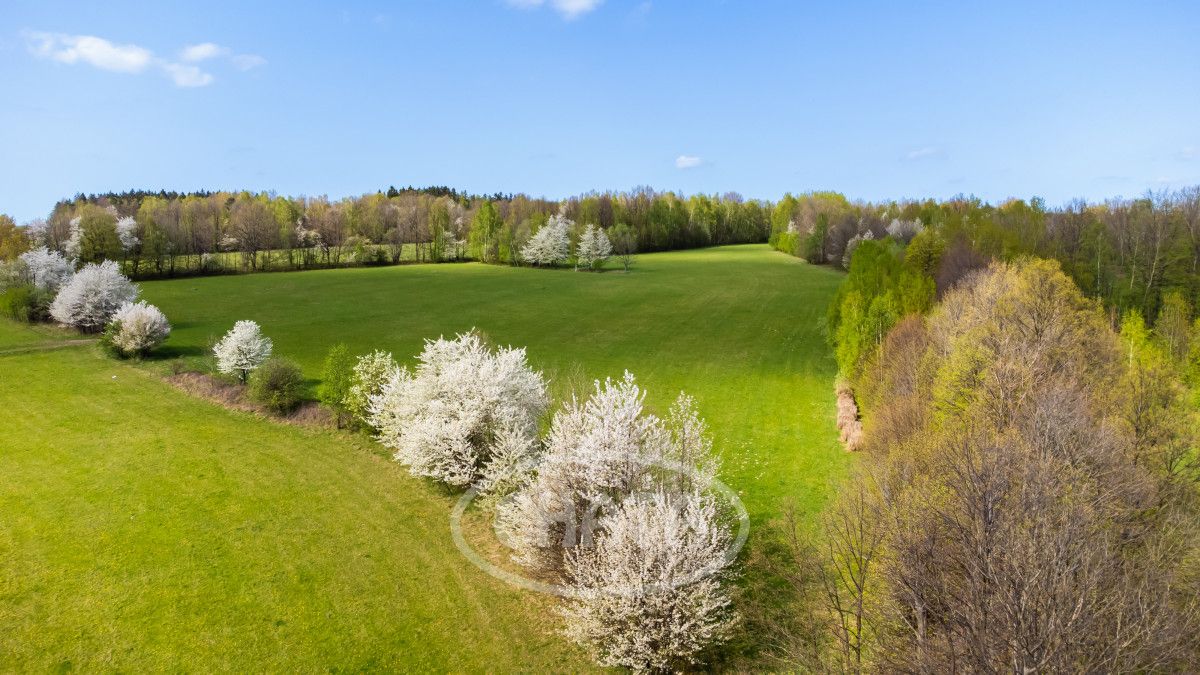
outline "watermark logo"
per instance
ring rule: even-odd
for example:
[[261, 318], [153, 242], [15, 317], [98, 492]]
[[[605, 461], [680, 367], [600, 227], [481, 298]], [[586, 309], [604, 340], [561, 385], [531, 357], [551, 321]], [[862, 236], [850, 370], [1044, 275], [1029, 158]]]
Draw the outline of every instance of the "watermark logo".
[[[701, 476], [694, 467], [658, 459], [650, 464], [660, 475], [673, 476], [675, 480], [663, 479], [668, 482], [703, 487], [702, 492], [714, 501], [725, 519], [736, 522], [736, 532], [730, 536], [720, 561], [672, 581], [671, 586], [682, 587], [718, 573], [734, 562], [749, 536], [749, 518], [745, 506], [734, 490], [718, 479]], [[450, 515], [451, 532], [455, 545], [466, 558], [490, 575], [518, 587], [542, 593], [573, 598], [576, 592], [566, 585], [539, 580], [523, 573], [515, 563], [505, 567], [484, 555], [471, 545], [464, 533], [463, 518], [482, 493], [477, 487], [472, 487], [459, 499]], [[553, 530], [561, 533], [560, 545], [565, 549], [577, 547], [590, 548], [595, 544], [603, 516], [617, 506], [610, 498], [599, 496], [589, 500], [587, 507], [579, 512], [569, 505], [560, 512], [546, 516], [548, 521], [560, 525]], [[515, 551], [513, 544], [493, 521], [492, 535], [503, 551]], [[652, 498], [656, 491], [649, 491], [628, 495], [622, 501]], [[638, 593], [661, 589], [651, 586], [638, 589]], [[626, 594], [620, 589], [614, 589], [615, 593]]]

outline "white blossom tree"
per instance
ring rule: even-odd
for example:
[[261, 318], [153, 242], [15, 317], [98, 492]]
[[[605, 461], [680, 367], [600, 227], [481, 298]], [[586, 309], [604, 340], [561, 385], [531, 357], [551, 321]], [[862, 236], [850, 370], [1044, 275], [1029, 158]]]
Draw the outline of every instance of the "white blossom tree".
[[273, 347], [273, 342], [262, 334], [260, 326], [252, 320], [240, 320], [222, 338], [213, 348], [217, 363], [218, 371], [225, 374], [236, 374], [244, 384], [250, 372], [256, 369], [270, 357]]
[[364, 423], [369, 424], [371, 398], [380, 395], [384, 386], [393, 376], [399, 368], [391, 353], [378, 350], [359, 357], [353, 369], [352, 383], [347, 392], [344, 402], [346, 408], [354, 418]]
[[547, 223], [534, 234], [521, 250], [522, 259], [532, 264], [539, 265], [559, 265], [568, 259], [570, 251], [569, 230], [575, 223], [561, 215], [557, 214], [552, 216]]
[[600, 665], [628, 667], [637, 671], [678, 669], [692, 663], [702, 649], [725, 638], [736, 619], [723, 582], [728, 574], [727, 552], [731, 540], [729, 528], [723, 524], [713, 499], [697, 493], [673, 493], [660, 490], [644, 497], [627, 500], [602, 519], [596, 546], [576, 549], [567, 558], [567, 579], [572, 594], [563, 610], [567, 636], [588, 649]]
[[544, 455], [525, 486], [497, 509], [497, 529], [512, 548], [517, 562], [545, 574], [560, 573], [567, 553], [577, 545], [589, 545], [599, 517], [631, 495], [654, 489], [684, 491], [711, 484], [718, 466], [709, 439], [691, 398], [681, 394], [666, 421], [644, 411], [644, 393], [628, 372], [621, 381], [597, 382], [590, 398], [582, 402], [575, 398], [554, 416]]
[[123, 303], [135, 301], [140, 291], [130, 280], [120, 273], [118, 266], [114, 261], [105, 261], [99, 264], [88, 264], [70, 278], [60, 289], [49, 309], [51, 316], [58, 322], [86, 332], [95, 332], [101, 330]]
[[874, 239], [874, 235], [870, 230], [862, 234], [857, 234], [850, 239], [847, 243], [843, 254], [842, 265], [843, 269], [849, 270], [854, 251], [858, 248], [862, 241], [870, 241]]
[[70, 220], [69, 225], [69, 235], [67, 239], [63, 244], [63, 249], [66, 255], [73, 259], [79, 259], [82, 249], [83, 234], [81, 225], [82, 219], [79, 215]]
[[612, 255], [612, 245], [604, 229], [589, 223], [580, 238], [576, 253], [576, 269], [583, 267], [589, 269], [594, 269], [603, 264]]
[[170, 333], [171, 327], [164, 314], [157, 307], [144, 301], [134, 302], [126, 302], [116, 311], [109, 325], [111, 344], [124, 355], [145, 354], [162, 343]]
[[56, 293], [74, 274], [74, 264], [60, 253], [42, 246], [21, 254], [19, 259], [24, 266], [24, 273], [28, 281], [39, 291], [50, 293]]
[[524, 479], [507, 479], [519, 489], [496, 509], [496, 530], [514, 551], [513, 560], [565, 585], [570, 598], [563, 610], [567, 635], [590, 650], [599, 663], [642, 670], [671, 668], [689, 664], [703, 648], [725, 637], [735, 618], [724, 585], [728, 572], [729, 529], [710, 494], [718, 466], [706, 428], [689, 396], [681, 394], [664, 420], [644, 411], [645, 395], [628, 372], [621, 381], [596, 382], [592, 395], [583, 403], [575, 399], [555, 416], [542, 458]]
[[466, 333], [453, 340], [439, 339], [427, 342], [414, 370], [402, 368], [394, 372], [379, 394], [371, 399], [370, 425], [377, 429], [380, 443], [394, 451], [395, 459], [408, 466], [413, 474], [428, 477], [462, 488], [483, 479], [496, 455], [497, 441], [513, 434], [526, 439], [536, 438], [538, 421], [547, 407], [546, 384], [541, 374], [528, 366], [523, 348], [489, 349], [476, 333]]
[[117, 220], [115, 227], [119, 242], [123, 251], [128, 254], [134, 250], [140, 242], [138, 235], [138, 226], [136, 220], [132, 217], [127, 216]]
[[925, 228], [920, 218], [909, 221], [893, 218], [886, 228], [887, 234], [897, 241], [906, 244]]

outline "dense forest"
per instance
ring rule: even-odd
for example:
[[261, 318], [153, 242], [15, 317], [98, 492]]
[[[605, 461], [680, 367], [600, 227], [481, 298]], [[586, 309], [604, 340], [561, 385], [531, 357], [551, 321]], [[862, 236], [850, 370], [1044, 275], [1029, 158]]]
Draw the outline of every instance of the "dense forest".
[[829, 334], [840, 368], [839, 423], [855, 430], [843, 436], [863, 460], [826, 514], [819, 547], [795, 537], [796, 583], [815, 603], [818, 630], [789, 632], [791, 658], [824, 669], [897, 672], [1184, 672], [1200, 661], [1195, 636], [1200, 628], [1200, 323], [1194, 316], [1200, 281], [1200, 190], [1049, 210], [1039, 202], [1012, 201], [994, 207], [971, 199], [884, 206], [851, 204], [836, 195], [816, 194], [782, 201], [774, 213], [771, 243], [791, 253], [846, 266], [849, 273], [829, 311]]

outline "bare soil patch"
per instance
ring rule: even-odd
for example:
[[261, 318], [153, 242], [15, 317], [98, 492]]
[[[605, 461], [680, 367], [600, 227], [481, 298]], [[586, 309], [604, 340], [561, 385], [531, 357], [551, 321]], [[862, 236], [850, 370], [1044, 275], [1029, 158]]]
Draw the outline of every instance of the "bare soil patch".
[[304, 401], [291, 413], [283, 415], [276, 413], [249, 399], [243, 385], [207, 374], [195, 372], [185, 372], [170, 375], [165, 378], [171, 385], [187, 393], [219, 404], [229, 409], [252, 413], [276, 421], [294, 425], [315, 428], [334, 428], [335, 422], [329, 411], [312, 401]]

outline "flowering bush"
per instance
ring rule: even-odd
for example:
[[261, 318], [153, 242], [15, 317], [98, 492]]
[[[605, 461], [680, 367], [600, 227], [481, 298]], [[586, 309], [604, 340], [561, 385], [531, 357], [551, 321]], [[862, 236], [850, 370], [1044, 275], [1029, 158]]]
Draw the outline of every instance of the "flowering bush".
[[23, 266], [23, 273], [26, 278], [37, 290], [55, 294], [74, 274], [74, 264], [58, 252], [43, 246], [20, 254], [19, 259]]
[[170, 333], [171, 327], [165, 316], [158, 308], [143, 301], [134, 303], [126, 302], [115, 313], [105, 332], [104, 342], [120, 355], [125, 356], [144, 355], [162, 343]]
[[568, 260], [570, 247], [569, 230], [574, 223], [561, 215], [553, 215], [548, 222], [534, 234], [521, 250], [521, 258], [527, 262], [537, 265], [556, 265]]
[[395, 369], [377, 396], [371, 397], [369, 422], [378, 432], [379, 442], [395, 451], [395, 458], [408, 466], [413, 474], [433, 478], [453, 486], [465, 487], [482, 479], [494, 458], [498, 440], [514, 436], [531, 440], [536, 436], [538, 421], [547, 406], [546, 386], [542, 375], [527, 366], [524, 349], [508, 348], [489, 349], [477, 334], [467, 333], [450, 340], [427, 341], [415, 370]]
[[576, 254], [577, 267], [583, 267], [589, 269], [594, 269], [600, 266], [611, 256], [613, 248], [609, 239], [603, 228], [599, 228], [593, 225], [589, 224], [580, 238]]
[[359, 357], [354, 367], [350, 386], [345, 398], [344, 404], [350, 415], [360, 423], [369, 424], [371, 398], [380, 395], [384, 386], [393, 376], [399, 368], [390, 352], [377, 351]]
[[84, 332], [95, 332], [101, 330], [124, 303], [136, 300], [139, 292], [137, 287], [121, 274], [116, 263], [112, 261], [105, 261], [99, 264], [88, 264], [62, 286], [50, 307], [50, 315], [60, 323], [74, 327]]
[[722, 586], [728, 564], [726, 553], [730, 540], [729, 529], [721, 523], [714, 500], [696, 493], [674, 494], [661, 490], [645, 498], [628, 500], [600, 521], [601, 534], [593, 547], [575, 549], [567, 561], [567, 576], [572, 595], [563, 609], [567, 636], [588, 649], [600, 665], [628, 667], [638, 671], [677, 669], [691, 663], [703, 648], [726, 637], [735, 620], [729, 596]]
[[237, 322], [231, 330], [215, 345], [213, 349], [219, 372], [238, 375], [242, 382], [246, 382], [250, 372], [259, 367], [271, 354], [273, 345], [271, 340], [262, 335], [259, 325], [250, 319]]
[[705, 646], [725, 636], [734, 619], [722, 582], [727, 573], [729, 532], [709, 494], [718, 467], [705, 427], [689, 397], [681, 394], [665, 420], [643, 411], [644, 393], [628, 372], [621, 381], [596, 382], [592, 396], [584, 403], [574, 400], [554, 417], [544, 457], [524, 480], [508, 478], [519, 489], [497, 507], [496, 527], [519, 563], [562, 581], [570, 598], [563, 611], [567, 635], [590, 650], [600, 664], [645, 669], [664, 669], [687, 664]]
[[[653, 489], [688, 490], [711, 483], [717, 467], [703, 422], [697, 416], [691, 398], [681, 394], [666, 421], [643, 411], [644, 393], [629, 372], [619, 381], [596, 382], [592, 396], [584, 402], [574, 400], [554, 416], [544, 455], [536, 468], [536, 475], [509, 501], [501, 505], [497, 513], [497, 527], [514, 550], [515, 561], [544, 573], [560, 573], [566, 553], [581, 542], [581, 535], [594, 529], [595, 519], [631, 495]], [[685, 471], [662, 471], [663, 466], [684, 467]]]

